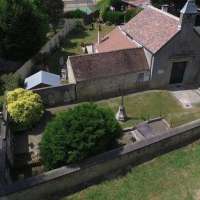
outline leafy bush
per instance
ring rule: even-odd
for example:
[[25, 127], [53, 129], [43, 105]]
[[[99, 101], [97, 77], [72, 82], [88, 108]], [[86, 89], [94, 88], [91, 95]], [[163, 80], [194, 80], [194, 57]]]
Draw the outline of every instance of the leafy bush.
[[6, 91], [10, 91], [15, 89], [20, 86], [22, 81], [21, 80], [19, 76], [12, 73], [8, 73], [10, 74], [5, 74], [0, 77], [1, 87], [0, 85], [1, 89], [0, 87], [1, 92], [0, 94], [2, 94]]
[[21, 88], [19, 88], [9, 92], [7, 94], [7, 109], [14, 123], [14, 127], [18, 129], [24, 129], [32, 127], [35, 123], [39, 121], [44, 112], [44, 111], [41, 98], [38, 94], [32, 92]]
[[85, 103], [67, 111], [58, 114], [53, 121], [48, 124], [44, 132], [40, 146], [41, 154], [44, 164], [47, 169], [51, 169], [59, 167], [69, 163], [80, 161], [90, 156], [95, 155], [111, 148], [116, 141], [116, 138], [120, 137], [121, 130], [120, 126], [116, 120], [113, 113], [109, 109], [97, 107], [95, 104]]
[[127, 10], [125, 14], [125, 19], [124, 17], [125, 21], [126, 22], [127, 22], [137, 15], [142, 9], [140, 8], [135, 8]]
[[120, 24], [124, 22], [124, 13], [119, 11], [113, 11], [115, 12], [108, 10], [107, 10], [103, 13], [102, 17], [104, 22], [109, 22], [113, 24]]
[[66, 14], [65, 12], [65, 17], [68, 18], [84, 18], [85, 17], [85, 13], [82, 11], [78, 9], [76, 10], [67, 12]]
[[4, 100], [4, 96], [0, 96], [0, 112], [3, 108]]
[[110, 6], [112, 6], [118, 11], [122, 10], [121, 9], [121, 7], [123, 4], [121, 0], [110, 0]]
[[111, 7], [109, 6], [112, 6], [116, 8], [116, 10], [120, 11], [119, 10], [121, 9], [121, 7], [123, 4], [121, 0], [100, 0], [102, 1], [98, 1], [97, 6], [97, 8], [101, 11], [105, 10], [106, 9]]

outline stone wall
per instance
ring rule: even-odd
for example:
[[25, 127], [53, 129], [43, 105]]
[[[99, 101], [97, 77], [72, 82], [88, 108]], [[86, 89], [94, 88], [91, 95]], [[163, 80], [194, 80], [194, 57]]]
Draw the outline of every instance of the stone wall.
[[[76, 85], [77, 98], [79, 101], [82, 100], [89, 100], [104, 99], [110, 97], [114, 97], [119, 96], [123, 94], [126, 94], [138, 91], [139, 90], [148, 89], [149, 81], [149, 71], [144, 71], [146, 72], [135, 73], [131, 73], [114, 76], [109, 77], [101, 78], [85, 81], [78, 82]], [[138, 81], [138, 75], [142, 73], [144, 73], [145, 77], [145, 81]]]
[[132, 93], [138, 91], [147, 90], [149, 87], [149, 72], [144, 72], [146, 81], [142, 82], [138, 82], [137, 79], [139, 73], [121, 75], [121, 76], [110, 77], [99, 79], [84, 81], [76, 83], [67, 84], [62, 86], [50, 87], [46, 87], [32, 90], [37, 93], [41, 96], [45, 106], [48, 107], [52, 107], [62, 105], [71, 104], [77, 102], [89, 101], [105, 99], [127, 94]]
[[85, 187], [93, 182], [99, 181], [112, 173], [143, 162], [148, 160], [160, 154], [182, 146], [200, 138], [200, 120], [197, 120], [171, 130], [167, 132], [162, 135], [146, 140], [125, 146], [100, 155], [90, 159], [86, 161], [79, 165], [74, 165], [62, 167], [55, 170], [50, 171], [38, 176], [26, 179], [26, 180], [17, 182], [14, 184], [0, 188], [0, 200], [19, 200], [24, 199], [29, 200], [42, 199], [46, 199], [51, 196], [61, 194], [67, 194]]
[[4, 106], [3, 114], [3, 118], [2, 122], [0, 119], [0, 186], [11, 182], [11, 174], [10, 170], [13, 165], [14, 161], [13, 146], [13, 136], [8, 125], [8, 118], [9, 118], [6, 110]]
[[36, 89], [35, 89], [32, 91], [38, 93], [41, 97], [43, 101], [45, 106], [47, 107], [51, 107], [59, 105], [68, 104], [74, 103], [76, 100], [76, 93], [75, 84], [67, 84], [65, 85], [53, 87], [47, 87]]
[[[78, 22], [82, 22], [81, 21], [80, 19], [65, 19], [64, 26], [64, 28], [51, 38], [41, 49], [38, 53], [38, 55], [41, 54], [41, 55], [46, 53], [50, 53], [53, 49], [58, 48], [61, 44], [61, 42], [72, 29], [76, 26]], [[30, 75], [32, 70], [32, 68], [35, 64], [36, 60], [34, 56], [33, 58], [24, 63], [24, 65], [16, 71], [16, 74], [20, 75], [21, 78], [24, 79]]]

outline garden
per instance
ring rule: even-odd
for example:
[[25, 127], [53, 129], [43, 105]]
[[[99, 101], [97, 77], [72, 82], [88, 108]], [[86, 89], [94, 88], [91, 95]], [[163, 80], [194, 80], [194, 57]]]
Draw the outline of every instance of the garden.
[[[119, 122], [114, 118], [121, 101], [121, 97], [113, 98], [92, 103], [82, 103], [75, 105], [62, 106], [44, 110], [40, 96], [24, 89], [18, 89], [7, 93], [8, 112], [9, 112], [12, 120], [11, 125], [15, 133], [15, 142], [17, 149], [16, 160], [19, 165], [16, 169], [16, 179], [23, 177], [27, 177], [39, 174], [47, 170], [57, 168], [64, 165], [80, 162], [90, 157], [120, 146], [129, 143], [130, 141], [121, 142], [125, 136], [122, 132], [122, 128], [133, 127], [144, 121], [161, 116], [165, 118], [172, 127], [200, 118], [199, 105], [191, 109], [184, 109], [168, 91], [160, 90], [154, 90], [132, 94], [124, 97], [124, 103], [128, 118], [126, 122]], [[28, 145], [28, 151], [24, 152], [19, 150], [24, 149]]]

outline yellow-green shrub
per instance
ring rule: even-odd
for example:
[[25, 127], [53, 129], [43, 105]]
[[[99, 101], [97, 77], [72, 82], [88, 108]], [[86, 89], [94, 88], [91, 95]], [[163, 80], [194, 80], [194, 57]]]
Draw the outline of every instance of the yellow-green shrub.
[[28, 128], [32, 127], [35, 123], [39, 121], [44, 112], [44, 110], [41, 98], [38, 94], [34, 93], [31, 91], [20, 88], [14, 90], [7, 93], [7, 109], [12, 119], [17, 126], [18, 127], [25, 129], [23, 128]]

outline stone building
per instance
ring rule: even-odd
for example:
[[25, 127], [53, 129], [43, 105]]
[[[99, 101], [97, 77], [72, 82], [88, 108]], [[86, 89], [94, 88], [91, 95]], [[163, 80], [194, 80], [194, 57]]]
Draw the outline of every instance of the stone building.
[[149, 80], [149, 69], [148, 64], [143, 48], [139, 47], [140, 48], [134, 48], [115, 51], [99, 53], [85, 55], [75, 56], [70, 57], [67, 64], [68, 68], [68, 73], [69, 83], [76, 83], [77, 97], [79, 100], [85, 98], [89, 99], [97, 97], [98, 98], [104, 98], [110, 96], [119, 95], [123, 92], [128, 91], [132, 91], [137, 88], [144, 84]]
[[[179, 18], [168, 13], [163, 10], [158, 9], [152, 6], [148, 6], [135, 17], [128, 22], [127, 24], [117, 27], [95, 45], [94, 46], [95, 53], [90, 55], [74, 56], [68, 58], [68, 70], [69, 82], [88, 82], [87, 86], [88, 90], [95, 90], [99, 92], [100, 88], [107, 92], [105, 88], [109, 88], [109, 91], [115, 91], [121, 83], [121, 88], [127, 90], [135, 88], [136, 84], [138, 80], [143, 81], [149, 80], [149, 86], [153, 88], [165, 87], [171, 84], [191, 84], [200, 82], [200, 34], [195, 24], [197, 12], [197, 7], [194, 0], [188, 0], [184, 7], [182, 9]], [[142, 74], [139, 65], [141, 62], [146, 66], [141, 70], [146, 72]], [[121, 79], [122, 74], [126, 74], [123, 79], [123, 82]], [[113, 78], [112, 72], [115, 71], [115, 78]], [[84, 75], [84, 81], [80, 78]], [[127, 52], [129, 59], [125, 56]], [[90, 60], [96, 59], [94, 63]], [[119, 53], [124, 56], [120, 57]], [[149, 78], [147, 78], [147, 74], [149, 74]], [[113, 58], [111, 60], [109, 55]], [[118, 68], [120, 64], [120, 71]], [[129, 84], [122, 84], [124, 82]], [[135, 52], [140, 52], [139, 54]]]

